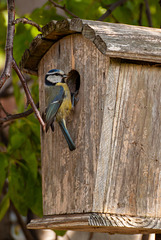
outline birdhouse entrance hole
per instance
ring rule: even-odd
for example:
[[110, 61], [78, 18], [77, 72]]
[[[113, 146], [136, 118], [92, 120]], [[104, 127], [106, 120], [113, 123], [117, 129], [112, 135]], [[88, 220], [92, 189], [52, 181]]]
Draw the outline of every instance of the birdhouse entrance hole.
[[[72, 69], [68, 74], [67, 77], [67, 83], [71, 93], [71, 96], [75, 98], [76, 95], [78, 95], [79, 90], [80, 86], [80, 73], [79, 75], [78, 71]], [[76, 100], [75, 102], [76, 105]], [[73, 99], [75, 100], [77, 99]]]

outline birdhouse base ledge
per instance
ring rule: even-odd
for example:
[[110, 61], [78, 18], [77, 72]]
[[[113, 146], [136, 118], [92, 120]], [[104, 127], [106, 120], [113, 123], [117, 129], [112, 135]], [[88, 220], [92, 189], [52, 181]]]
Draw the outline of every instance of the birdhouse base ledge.
[[90, 232], [104, 232], [114, 234], [114, 233], [125, 234], [138, 234], [161, 233], [161, 218], [144, 217], [140, 217], [124, 215], [105, 213], [87, 213], [85, 214], [72, 214], [45, 216], [43, 218], [31, 220], [31, 221], [27, 226], [28, 229], [43, 229], [64, 230], [83, 231]]

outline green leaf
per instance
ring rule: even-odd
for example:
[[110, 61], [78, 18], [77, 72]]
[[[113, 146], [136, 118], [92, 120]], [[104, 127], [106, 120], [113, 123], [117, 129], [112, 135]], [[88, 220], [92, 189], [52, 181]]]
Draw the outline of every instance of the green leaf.
[[28, 176], [26, 178], [26, 186], [24, 190], [25, 194], [25, 199], [24, 199], [26, 206], [27, 204], [28, 209], [30, 208], [34, 214], [35, 214], [40, 217], [42, 217], [42, 192], [41, 181], [41, 177], [38, 173], [38, 177], [37, 179], [33, 178], [30, 172], [30, 170], [28, 170]]
[[30, 115], [30, 116], [27, 117], [29, 118], [24, 119], [27, 124], [28, 125], [29, 125], [31, 133], [30, 131], [30, 133], [32, 137], [32, 140], [35, 140], [37, 144], [40, 140], [40, 127], [39, 123], [35, 117], [34, 115]]
[[55, 230], [53, 231], [57, 234], [56, 235], [60, 236], [64, 236], [66, 233], [66, 231], [64, 230]]
[[37, 215], [41, 217], [42, 215], [42, 198], [41, 179], [41, 175], [40, 177], [39, 173], [37, 178], [33, 177], [33, 173], [32, 173], [30, 168], [23, 168], [20, 166], [13, 164], [12, 163], [10, 168], [9, 183], [9, 194], [10, 198], [19, 212], [23, 215], [26, 215], [29, 208]]
[[2, 220], [6, 213], [10, 205], [10, 201], [9, 196], [7, 193], [3, 198], [0, 204], [0, 222]]
[[23, 54], [26, 49], [27, 48], [28, 48], [30, 44], [33, 39], [33, 37], [31, 31], [32, 27], [28, 25], [20, 24], [19, 23], [16, 27], [16, 33], [14, 38], [13, 53], [15, 59], [17, 63], [19, 63]]
[[38, 80], [36, 79], [33, 83], [31, 89], [31, 93], [34, 101], [36, 104], [39, 100], [39, 91]]
[[37, 178], [37, 172], [38, 164], [35, 153], [32, 150], [31, 143], [28, 141], [26, 141], [24, 149], [22, 149], [22, 156], [23, 158], [26, 162], [31, 173], [34, 178]]
[[37, 160], [35, 154], [36, 153], [32, 153], [27, 157], [29, 158], [23, 158], [25, 159], [32, 174], [35, 179], [37, 178], [37, 171], [38, 165]]
[[32, 188], [33, 194], [29, 196], [32, 196], [32, 200], [30, 200], [29, 205], [29, 206], [33, 213], [40, 217], [44, 216], [43, 215], [42, 204], [42, 192], [41, 177], [39, 174], [37, 180], [36, 180], [33, 185], [33, 181], [31, 184], [32, 184]]
[[5, 153], [0, 153], [0, 193], [1, 193], [5, 180], [7, 175], [8, 165], [8, 159]]
[[5, 46], [5, 40], [7, 29], [5, 25], [5, 19], [4, 15], [5, 11], [2, 11], [0, 15], [1, 30], [0, 33], [0, 47], [4, 48]]
[[12, 149], [13, 150], [18, 149], [23, 145], [26, 140], [26, 136], [22, 133], [24, 132], [17, 132], [17, 133], [11, 136], [10, 142], [10, 146]]
[[56, 8], [54, 8], [52, 4], [47, 2], [48, 3], [46, 3], [40, 8], [35, 9], [30, 15], [30, 19], [32, 19], [32, 20], [40, 25], [44, 25], [48, 23], [49, 22], [54, 19], [57, 20], [63, 19], [63, 17], [62, 17], [58, 15], [57, 16]]
[[13, 76], [12, 84], [13, 82], [14, 95], [16, 102], [17, 107], [17, 111], [20, 112], [23, 110], [24, 106], [24, 92], [22, 92], [19, 84], [17, 83], [19, 83], [19, 79], [14, 71], [12, 71], [12, 78]]
[[26, 169], [21, 167], [17, 165], [12, 163], [10, 166], [8, 181], [9, 179], [9, 194], [10, 198], [17, 209], [21, 214], [25, 216], [27, 213], [28, 208], [26, 202], [26, 198], [25, 191], [26, 185], [27, 171]]

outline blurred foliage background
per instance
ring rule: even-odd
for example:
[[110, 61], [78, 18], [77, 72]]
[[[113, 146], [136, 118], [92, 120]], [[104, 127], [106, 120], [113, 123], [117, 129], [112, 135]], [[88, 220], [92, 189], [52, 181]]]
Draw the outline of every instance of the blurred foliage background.
[[[39, 123], [33, 114], [26, 118], [20, 119], [0, 126], [0, 195], [0, 220], [2, 220], [11, 203], [14, 205], [20, 215], [26, 216], [29, 210], [29, 209], [35, 214], [41, 217], [42, 215], [41, 177], [40, 144], [40, 128]], [[148, 18], [150, 17], [152, 27], [160, 28], [161, 24], [161, 9], [159, 0], [127, 0], [113, 11], [104, 21], [116, 23], [123, 23], [127, 24], [149, 26], [150, 24]], [[55, 2], [65, 7], [79, 17], [79, 18], [86, 19], [98, 20], [116, 0], [57, 0]], [[47, 1], [44, 5], [39, 8], [35, 9], [31, 13], [27, 13], [23, 16], [19, 16], [16, 12], [16, 18], [21, 17], [26, 17], [42, 26], [54, 19], [59, 20], [66, 18], [71, 18], [71, 16], [59, 8], [55, 8], [51, 2]], [[26, 108], [26, 99], [17, 76], [13, 71], [12, 80], [8, 86], [4, 86], [0, 92], [0, 98], [1, 102], [5, 102], [7, 98], [11, 98], [16, 108], [10, 109], [10, 113], [23, 112]], [[23, 53], [36, 35], [40, 33], [36, 28], [26, 24], [26, 25], [19, 23], [16, 27], [14, 42], [14, 57], [17, 63], [20, 62]], [[0, 0], [0, 21], [1, 25], [0, 38], [0, 72], [3, 69], [5, 61], [5, 45], [7, 26], [7, 5], [6, 0]], [[25, 75], [35, 102], [36, 104], [38, 101], [38, 79], [35, 77]], [[149, 16], [148, 16], [146, 6], [147, 2], [149, 7]], [[1, 117], [3, 117], [2, 111], [0, 110]], [[7, 92], [10, 87], [11, 91]]]

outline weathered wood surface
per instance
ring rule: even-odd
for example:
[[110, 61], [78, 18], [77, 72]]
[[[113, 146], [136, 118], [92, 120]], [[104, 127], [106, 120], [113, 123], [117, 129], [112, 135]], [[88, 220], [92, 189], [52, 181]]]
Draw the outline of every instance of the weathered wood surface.
[[25, 72], [30, 74], [37, 75], [38, 63], [39, 65], [40, 60], [42, 57], [46, 52], [53, 44], [53, 42], [51, 41], [47, 41], [42, 39], [42, 35], [38, 35], [32, 42], [29, 48], [30, 49], [26, 49], [22, 57], [20, 64], [20, 68], [24, 70]]
[[82, 231], [97, 232], [103, 232], [114, 233], [135, 234], [140, 234], [138, 233], [146, 234], [153, 233], [153, 232], [157, 233], [161, 233], [161, 221], [159, 218], [137, 217], [133, 217], [125, 215], [105, 214], [91, 213], [93, 214], [87, 214], [57, 215], [49, 216], [45, 216], [41, 219], [36, 219], [31, 221], [27, 226], [30, 229], [43, 229], [66, 230]]
[[99, 212], [121, 214], [136, 216], [161, 217], [161, 164], [161, 153], [160, 149], [161, 143], [161, 118], [160, 111], [161, 89], [161, 69], [157, 67], [145, 64], [123, 63], [111, 62], [110, 66], [108, 79], [110, 79], [113, 90], [111, 96], [107, 88], [101, 133], [97, 171], [95, 178], [95, 191], [93, 197], [93, 212]]
[[96, 46], [103, 54], [107, 54], [111, 57], [117, 57], [126, 59], [143, 60], [153, 62], [160, 62], [161, 58], [160, 59], [161, 51], [160, 47], [161, 39], [161, 29], [156, 29], [144, 27], [134, 26], [123, 24], [117, 24], [104, 22], [104, 23], [96, 21], [96, 22], [92, 21], [88, 21], [83, 28], [82, 34], [87, 38], [94, 42]]
[[[116, 60], [109, 61], [109, 57], [102, 54], [94, 45], [91, 41], [78, 34], [63, 37], [59, 42], [55, 43], [42, 59], [39, 65], [40, 87], [40, 106], [41, 112], [45, 110], [44, 84], [44, 80], [46, 72], [53, 68], [59, 68], [65, 71], [66, 73], [73, 69], [77, 70], [81, 76], [80, 82], [79, 99], [74, 112], [67, 126], [76, 145], [76, 151], [70, 152], [59, 128], [59, 126], [55, 125], [55, 132], [42, 133], [42, 155], [43, 199], [44, 215], [86, 213], [95, 212], [112, 214], [117, 216], [121, 215], [133, 216], [135, 220], [142, 218], [145, 220], [143, 228], [145, 227], [147, 219], [151, 219], [152, 224], [156, 225], [155, 232], [159, 231], [160, 226], [157, 222], [161, 216], [161, 153], [160, 149], [161, 143], [161, 121], [160, 110], [161, 88], [161, 69], [157, 66], [144, 63]], [[147, 226], [151, 226], [148, 221]]]
[[42, 134], [42, 142], [41, 146], [42, 150], [42, 171], [43, 193], [43, 199], [44, 215], [72, 213], [91, 212], [93, 207], [93, 197], [95, 181], [94, 180], [99, 152], [99, 147], [101, 132], [104, 109], [104, 100], [107, 93], [107, 88], [111, 87], [107, 79], [109, 62], [109, 58], [101, 54], [91, 41], [87, 40], [83, 36], [74, 34], [66, 37], [62, 39], [51, 48], [42, 59], [39, 66], [40, 86], [40, 108], [41, 112], [45, 110], [44, 84], [44, 80], [46, 72], [53, 68], [61, 69], [67, 73], [72, 69], [77, 70], [81, 76], [79, 94], [78, 96], [79, 100], [74, 111], [73, 115], [67, 125], [69, 131], [76, 145], [76, 151], [70, 152], [58, 124], [55, 124], [55, 133], [50, 132]]
[[33, 71], [35, 74], [38, 70], [38, 65], [40, 61], [43, 56], [50, 48], [56, 42], [62, 38], [67, 35], [78, 33], [82, 34], [86, 38], [93, 42], [98, 49], [100, 51], [105, 55], [112, 57], [127, 59], [140, 60], [161, 63], [161, 30], [159, 29], [143, 27], [127, 25], [125, 24], [118, 24], [103, 22], [86, 20], [76, 19], [71, 19], [73, 20], [52, 21], [43, 27], [43, 34], [34, 39], [29, 48], [25, 52], [20, 64], [21, 68], [29, 71], [29, 72]]

